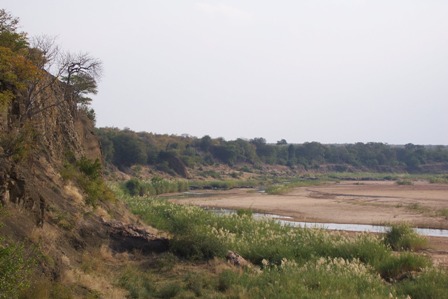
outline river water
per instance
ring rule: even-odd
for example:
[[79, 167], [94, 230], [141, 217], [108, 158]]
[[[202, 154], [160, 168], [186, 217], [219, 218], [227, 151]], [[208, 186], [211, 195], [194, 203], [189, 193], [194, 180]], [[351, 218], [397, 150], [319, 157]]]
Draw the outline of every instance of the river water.
[[[291, 217], [284, 216], [272, 214], [258, 213], [253, 213], [253, 217], [257, 219], [273, 219], [283, 225], [286, 225], [294, 227], [298, 227], [317, 228], [331, 230], [336, 230], [356, 232], [364, 232], [381, 233], [385, 233], [390, 227], [386, 226], [376, 225], [354, 224], [325, 223], [307, 222], [303, 222], [293, 221]], [[448, 237], [448, 230], [444, 229], [414, 228], [418, 234], [425, 236], [442, 237]], [[208, 208], [208, 210], [212, 211], [218, 214], [233, 214], [237, 211], [230, 209]]]

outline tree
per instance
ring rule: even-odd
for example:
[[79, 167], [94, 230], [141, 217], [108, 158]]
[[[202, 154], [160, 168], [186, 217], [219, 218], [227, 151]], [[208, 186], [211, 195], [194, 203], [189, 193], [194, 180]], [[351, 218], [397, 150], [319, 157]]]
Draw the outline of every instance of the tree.
[[[91, 99], [87, 95], [97, 93], [97, 81], [101, 77], [102, 71], [102, 62], [86, 53], [81, 53], [75, 54], [68, 52], [62, 52], [57, 44], [55, 37], [43, 36], [39, 36], [31, 39], [31, 47], [28, 51], [28, 56], [45, 75], [38, 78], [29, 84], [25, 98], [25, 110], [22, 116], [23, 120], [30, 119], [35, 115], [53, 107], [58, 106], [66, 102], [71, 105], [72, 112], [76, 112], [79, 104], [84, 111], [89, 111], [85, 108], [91, 103]], [[59, 98], [51, 101], [46, 95], [49, 91], [58, 91], [61, 95]], [[40, 105], [35, 104], [42, 98]]]
[[286, 140], [284, 139], [280, 139], [282, 140], [277, 141], [277, 145], [287, 145], [288, 144]]
[[290, 144], [288, 147], [288, 163], [287, 161], [288, 166], [292, 166], [297, 163], [296, 162], [295, 148], [293, 144]]
[[25, 34], [16, 32], [19, 19], [15, 18], [3, 9], [0, 9], [0, 109], [3, 110], [10, 104], [17, 94], [23, 91], [29, 82], [38, 77], [38, 69], [25, 57], [23, 49], [25, 49], [28, 45]]
[[38, 68], [23, 56], [14, 52], [10, 48], [0, 47], [0, 107], [4, 108], [11, 103], [17, 94], [25, 90], [29, 83], [40, 77], [40, 73]]
[[204, 135], [200, 140], [200, 141], [199, 145], [201, 150], [205, 152], [209, 151], [209, 150], [212, 145], [212, 140], [210, 136], [208, 135]]
[[4, 9], [0, 9], [0, 32], [7, 31], [12, 32], [16, 32], [18, 26], [19, 20], [18, 18], [14, 17]]
[[146, 164], [147, 159], [146, 150], [144, 143], [138, 138], [134, 132], [130, 131], [123, 131], [118, 134], [112, 138], [113, 145], [114, 151], [113, 150], [114, 158], [114, 164], [121, 168], [131, 166], [135, 164]]
[[4, 9], [0, 9], [0, 47], [5, 47], [10, 49], [15, 52], [25, 49], [29, 46], [27, 41], [26, 34], [21, 32], [17, 32], [18, 22], [19, 24], [19, 19], [13, 16]]

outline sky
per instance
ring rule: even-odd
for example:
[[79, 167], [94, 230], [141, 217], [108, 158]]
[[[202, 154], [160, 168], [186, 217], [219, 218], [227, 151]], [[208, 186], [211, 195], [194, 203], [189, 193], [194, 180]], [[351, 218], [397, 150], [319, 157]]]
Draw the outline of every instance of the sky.
[[164, 134], [222, 137], [227, 139], [264, 137], [269, 143], [284, 139], [289, 143], [317, 142], [331, 143], [380, 142], [391, 144], [448, 144], [448, 0], [288, 0], [276, 1], [254, 0], [130, 0], [76, 0], [2, 0], [0, 6], [20, 19], [21, 29], [31, 36], [56, 36], [61, 47], [72, 52], [87, 52], [103, 62], [104, 73], [99, 84], [99, 93], [93, 97], [98, 127], [115, 127]]

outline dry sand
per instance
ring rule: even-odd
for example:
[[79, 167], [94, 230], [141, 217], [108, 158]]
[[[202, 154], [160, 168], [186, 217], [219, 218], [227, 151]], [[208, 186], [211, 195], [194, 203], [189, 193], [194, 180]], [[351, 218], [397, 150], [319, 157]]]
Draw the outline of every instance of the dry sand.
[[[203, 191], [210, 196], [185, 198], [173, 201], [184, 204], [189, 204], [206, 207], [215, 207], [236, 209], [243, 208], [290, 217], [297, 221], [330, 223], [369, 224], [408, 223], [415, 227], [448, 229], [448, 217], [440, 214], [448, 211], [448, 185], [436, 184], [430, 184], [426, 182], [416, 182], [412, 185], [398, 185], [394, 182], [384, 181], [355, 182], [351, 181], [324, 185], [297, 188], [284, 195], [270, 195], [248, 189], [237, 189], [225, 191]], [[434, 259], [436, 263], [444, 266], [448, 266], [448, 238], [434, 238], [430, 237], [430, 247], [427, 251]]]

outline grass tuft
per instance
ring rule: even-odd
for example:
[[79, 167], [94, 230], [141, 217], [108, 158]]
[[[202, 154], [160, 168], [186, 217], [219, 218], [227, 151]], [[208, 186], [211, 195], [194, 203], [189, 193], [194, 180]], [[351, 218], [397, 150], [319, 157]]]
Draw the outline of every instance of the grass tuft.
[[392, 225], [385, 235], [384, 240], [385, 244], [389, 246], [394, 250], [398, 251], [409, 250], [414, 251], [422, 249], [427, 245], [427, 239], [417, 234], [417, 232], [407, 224], [400, 224], [396, 225]]

